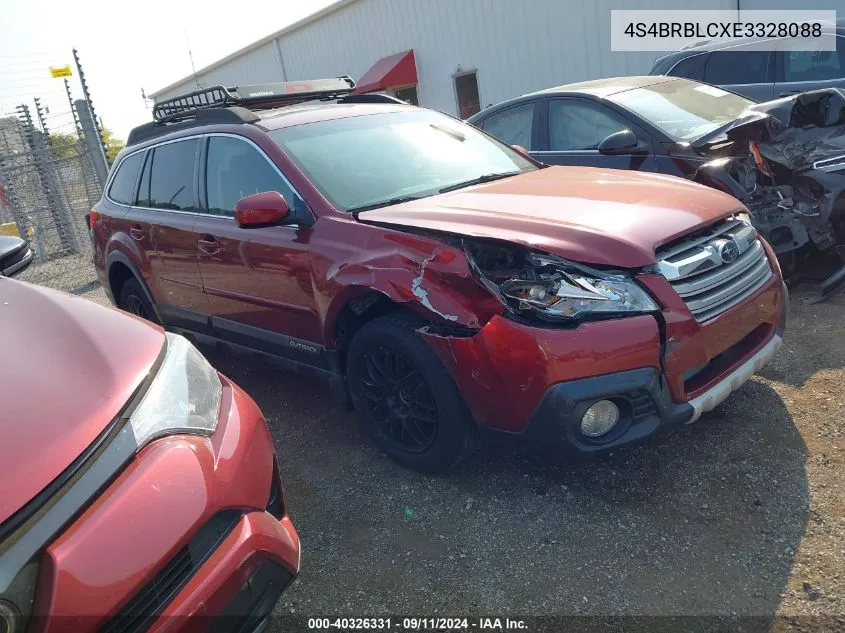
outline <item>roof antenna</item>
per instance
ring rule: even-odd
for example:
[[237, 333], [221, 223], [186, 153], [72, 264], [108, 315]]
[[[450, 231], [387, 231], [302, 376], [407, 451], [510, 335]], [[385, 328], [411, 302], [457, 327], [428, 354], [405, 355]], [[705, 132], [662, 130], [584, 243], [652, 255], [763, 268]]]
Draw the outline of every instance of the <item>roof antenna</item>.
[[202, 88], [198, 79], [197, 74], [195, 67], [187, 31], [186, 26], [183, 30], [185, 36], [187, 47], [188, 52], [193, 74], [194, 80], [198, 89]]

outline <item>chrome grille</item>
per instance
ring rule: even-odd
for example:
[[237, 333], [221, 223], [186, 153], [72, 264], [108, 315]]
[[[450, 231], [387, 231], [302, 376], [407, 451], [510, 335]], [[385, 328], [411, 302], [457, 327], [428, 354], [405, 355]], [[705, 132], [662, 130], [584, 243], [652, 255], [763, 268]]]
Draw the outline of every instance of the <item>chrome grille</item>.
[[696, 237], [666, 249], [658, 254], [658, 268], [681, 297], [697, 321], [704, 322], [717, 316], [745, 299], [765, 284], [772, 277], [773, 273], [755, 228], [740, 220], [730, 220], [715, 226], [707, 235]]

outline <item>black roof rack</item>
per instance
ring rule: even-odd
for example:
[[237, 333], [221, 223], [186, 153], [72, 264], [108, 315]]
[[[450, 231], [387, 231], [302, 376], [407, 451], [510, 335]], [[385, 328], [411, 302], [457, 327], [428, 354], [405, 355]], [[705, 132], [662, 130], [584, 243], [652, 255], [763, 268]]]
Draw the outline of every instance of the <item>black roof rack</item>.
[[295, 82], [249, 85], [228, 88], [217, 86], [184, 94], [155, 104], [153, 111], [153, 121], [131, 129], [127, 141], [127, 147], [168, 133], [202, 125], [230, 123], [234, 124], [253, 123], [261, 119], [252, 110], [270, 109], [310, 101], [335, 101], [339, 103], [388, 103], [407, 104], [396, 97], [380, 94], [368, 94], [354, 95], [355, 82], [348, 76], [334, 78]]
[[200, 111], [231, 106], [244, 106], [252, 110], [273, 108], [314, 99], [329, 99], [342, 97], [350, 94], [355, 89], [355, 83], [348, 75], [335, 78], [293, 82], [261, 84], [231, 87], [217, 86], [199, 90], [156, 103], [153, 110], [154, 122], [164, 123], [193, 117]]

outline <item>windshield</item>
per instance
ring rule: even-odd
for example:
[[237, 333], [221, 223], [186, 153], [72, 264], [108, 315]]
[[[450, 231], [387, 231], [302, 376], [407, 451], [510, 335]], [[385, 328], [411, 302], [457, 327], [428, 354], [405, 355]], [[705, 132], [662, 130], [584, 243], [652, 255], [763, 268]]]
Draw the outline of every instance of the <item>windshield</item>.
[[739, 117], [746, 108], [755, 102], [748, 99], [713, 86], [685, 80], [672, 80], [648, 86], [625, 91], [612, 95], [608, 98], [623, 107], [627, 108], [653, 124], [677, 141], [690, 141], [703, 136]]
[[445, 189], [536, 169], [532, 163], [515, 151], [472, 127], [442, 114], [426, 110], [405, 110], [328, 120], [273, 130], [268, 133], [299, 166], [326, 198], [341, 210], [352, 211], [435, 194]]

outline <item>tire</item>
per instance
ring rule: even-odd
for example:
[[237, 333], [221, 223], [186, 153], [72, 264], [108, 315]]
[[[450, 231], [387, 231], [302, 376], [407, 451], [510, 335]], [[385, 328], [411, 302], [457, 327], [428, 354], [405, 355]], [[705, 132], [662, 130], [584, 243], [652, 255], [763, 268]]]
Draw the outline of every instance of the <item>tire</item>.
[[427, 473], [442, 472], [453, 467], [478, 449], [478, 430], [454, 381], [436, 354], [415, 330], [423, 324], [420, 320], [402, 313], [384, 315], [367, 323], [353, 337], [348, 351], [347, 374], [352, 401], [361, 418], [364, 428], [379, 446], [394, 460], [411, 469]]
[[118, 307], [125, 311], [157, 324], [159, 323], [154, 309], [137, 279], [133, 277], [125, 281], [120, 290], [118, 303]]

